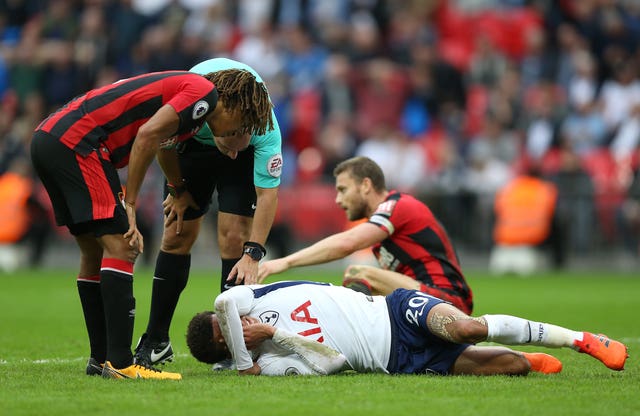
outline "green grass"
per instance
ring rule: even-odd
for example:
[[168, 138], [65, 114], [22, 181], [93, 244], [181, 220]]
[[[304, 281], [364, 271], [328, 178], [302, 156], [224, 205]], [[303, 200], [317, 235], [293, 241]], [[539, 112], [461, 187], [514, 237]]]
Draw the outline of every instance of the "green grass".
[[[535, 278], [493, 278], [481, 273], [467, 272], [476, 300], [476, 313], [506, 313], [554, 323], [574, 329], [605, 333], [629, 345], [631, 355], [624, 372], [612, 372], [590, 357], [567, 350], [544, 350], [563, 360], [564, 369], [561, 374], [549, 376], [534, 374], [524, 377], [467, 377], [389, 376], [377, 374], [345, 374], [327, 377], [293, 377], [289, 378], [239, 377], [233, 372], [214, 373], [188, 355], [184, 335], [187, 322], [197, 312], [210, 308], [218, 286], [218, 272], [194, 271], [175, 314], [171, 335], [177, 360], [165, 368], [181, 372], [184, 379], [179, 382], [138, 380], [118, 381], [84, 376], [88, 348], [73, 270], [39, 270], [0, 276], [0, 415], [85, 415], [89, 414], [146, 415], [216, 414], [221, 415], [403, 415], [407, 414], [456, 415], [640, 415], [640, 369], [637, 353], [640, 348], [640, 276], [585, 273], [546, 274]], [[136, 269], [135, 290], [138, 305], [134, 343], [146, 324], [150, 302], [151, 269]], [[322, 280], [337, 283], [341, 272], [309, 268], [280, 277], [290, 279]]]

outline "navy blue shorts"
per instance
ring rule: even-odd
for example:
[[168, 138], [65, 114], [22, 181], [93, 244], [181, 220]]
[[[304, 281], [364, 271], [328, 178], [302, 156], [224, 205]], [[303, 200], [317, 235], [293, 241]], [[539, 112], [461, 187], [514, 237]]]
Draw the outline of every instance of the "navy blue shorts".
[[416, 290], [397, 289], [386, 298], [391, 323], [392, 335], [390, 359], [387, 369], [390, 373], [413, 374], [431, 373], [444, 375], [449, 374], [451, 368], [460, 355], [470, 344], [459, 344], [446, 341], [431, 333], [427, 326], [427, 316], [429, 312], [435, 305], [447, 302]]

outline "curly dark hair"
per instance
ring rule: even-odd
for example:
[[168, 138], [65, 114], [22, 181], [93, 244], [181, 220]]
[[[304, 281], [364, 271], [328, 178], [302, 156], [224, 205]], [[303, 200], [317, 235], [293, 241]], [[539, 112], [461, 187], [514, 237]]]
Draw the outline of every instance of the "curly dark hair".
[[186, 341], [191, 354], [199, 361], [210, 364], [216, 363], [223, 360], [228, 357], [228, 352], [217, 348], [214, 340], [214, 336], [212, 324], [212, 318], [215, 314], [211, 311], [205, 311], [195, 315], [191, 320], [188, 325], [186, 337]]
[[263, 82], [258, 82], [253, 74], [247, 70], [239, 69], [228, 69], [209, 73], [203, 76], [212, 82], [216, 87], [219, 99], [223, 102], [226, 109], [239, 108], [242, 112], [245, 119], [244, 128], [242, 133], [261, 135], [274, 128], [274, 123], [272, 117], [272, 105], [266, 87]]

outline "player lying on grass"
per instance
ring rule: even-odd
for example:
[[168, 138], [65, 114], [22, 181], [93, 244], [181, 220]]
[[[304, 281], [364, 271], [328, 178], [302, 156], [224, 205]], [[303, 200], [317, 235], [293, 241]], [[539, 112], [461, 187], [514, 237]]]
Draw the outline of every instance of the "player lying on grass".
[[445, 375], [525, 375], [532, 371], [555, 373], [562, 370], [561, 362], [548, 354], [519, 352], [500, 346], [478, 346], [474, 344], [485, 341], [511, 345], [532, 345], [557, 348], [566, 347], [591, 355], [613, 370], [622, 370], [627, 357], [627, 347], [619, 342], [587, 332], [578, 332], [547, 323], [542, 323], [506, 315], [468, 316], [449, 303], [416, 290], [398, 289], [388, 296], [370, 296], [345, 288], [322, 283], [286, 281], [265, 285], [237, 286], [216, 297], [215, 312], [199, 312], [188, 325], [187, 343], [194, 358], [206, 363], [214, 363], [232, 356], [241, 375], [331, 374], [343, 371], [419, 374], [430, 373]]

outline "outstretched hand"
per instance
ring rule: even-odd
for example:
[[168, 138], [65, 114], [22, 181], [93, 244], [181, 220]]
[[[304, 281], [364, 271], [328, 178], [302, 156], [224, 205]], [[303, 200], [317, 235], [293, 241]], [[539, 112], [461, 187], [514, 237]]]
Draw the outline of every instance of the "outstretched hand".
[[285, 271], [289, 268], [285, 258], [281, 258], [277, 259], [266, 261], [259, 266], [257, 281], [256, 283], [262, 283], [269, 275], [281, 273]]

